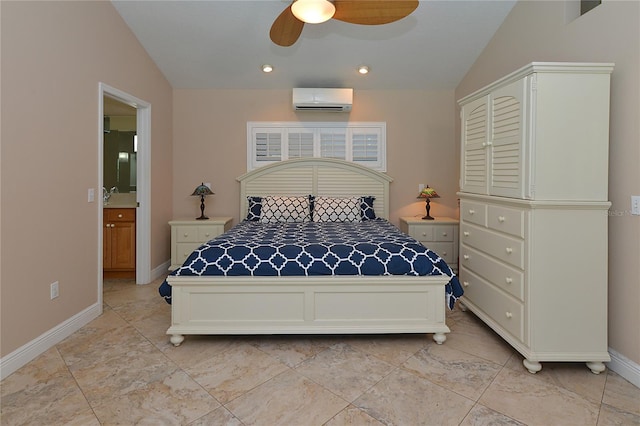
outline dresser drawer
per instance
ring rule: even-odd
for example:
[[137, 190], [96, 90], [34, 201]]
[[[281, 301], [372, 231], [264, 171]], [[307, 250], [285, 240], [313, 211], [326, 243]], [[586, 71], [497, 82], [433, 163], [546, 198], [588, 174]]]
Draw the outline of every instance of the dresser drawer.
[[461, 200], [460, 213], [462, 221], [472, 223], [483, 226], [486, 226], [487, 208], [486, 204], [479, 203]]
[[439, 255], [452, 269], [455, 265], [453, 265], [454, 261], [454, 250], [453, 243], [441, 242], [430, 242], [424, 245], [428, 248]]
[[492, 318], [501, 327], [518, 339], [524, 342], [524, 304], [516, 300], [505, 294], [478, 276], [472, 273], [462, 265], [460, 271], [460, 280], [465, 291], [462, 301], [468, 300]]
[[488, 205], [488, 228], [496, 230], [522, 238], [524, 238], [524, 230], [525, 214], [523, 210], [519, 209], [492, 205]]
[[507, 266], [496, 260], [486, 255], [463, 244], [460, 248], [460, 264], [468, 270], [472, 271], [520, 300], [524, 301], [524, 273], [520, 270]]
[[524, 241], [511, 237], [505, 236], [483, 228], [463, 223], [461, 226], [461, 243], [475, 248], [491, 255], [505, 262], [518, 268], [523, 269], [524, 265]]

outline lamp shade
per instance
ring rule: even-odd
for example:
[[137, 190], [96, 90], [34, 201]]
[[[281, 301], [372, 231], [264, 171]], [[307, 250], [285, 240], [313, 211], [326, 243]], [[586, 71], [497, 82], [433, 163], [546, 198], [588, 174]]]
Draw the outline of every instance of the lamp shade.
[[427, 185], [419, 194], [417, 198], [440, 198], [440, 197], [435, 190]]
[[322, 23], [332, 18], [335, 12], [335, 6], [329, 0], [296, 0], [291, 6], [291, 10], [294, 16], [303, 22], [313, 24]]
[[197, 186], [191, 195], [194, 196], [203, 196], [212, 195], [214, 194], [209, 187], [208, 187], [202, 183], [201, 185]]

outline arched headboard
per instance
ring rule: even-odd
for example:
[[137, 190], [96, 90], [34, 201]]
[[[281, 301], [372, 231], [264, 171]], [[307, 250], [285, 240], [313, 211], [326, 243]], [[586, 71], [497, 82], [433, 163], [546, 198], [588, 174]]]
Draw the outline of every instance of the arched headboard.
[[247, 196], [288, 195], [308, 195], [341, 197], [354, 196], [375, 196], [374, 208], [377, 216], [388, 219], [389, 215], [389, 184], [394, 180], [385, 174], [357, 164], [341, 160], [322, 158], [304, 158], [282, 161], [256, 169], [237, 178], [240, 183], [240, 217], [242, 221], [247, 215]]

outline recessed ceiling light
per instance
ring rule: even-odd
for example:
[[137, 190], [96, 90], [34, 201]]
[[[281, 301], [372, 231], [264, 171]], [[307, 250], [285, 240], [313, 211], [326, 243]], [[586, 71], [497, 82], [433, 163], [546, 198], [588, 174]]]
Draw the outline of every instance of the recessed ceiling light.
[[368, 73], [369, 71], [369, 67], [365, 65], [360, 65], [357, 70], [360, 74], [364, 75]]
[[269, 73], [273, 71], [273, 66], [268, 64], [264, 64], [263, 66], [262, 64], [262, 71], [266, 73]]

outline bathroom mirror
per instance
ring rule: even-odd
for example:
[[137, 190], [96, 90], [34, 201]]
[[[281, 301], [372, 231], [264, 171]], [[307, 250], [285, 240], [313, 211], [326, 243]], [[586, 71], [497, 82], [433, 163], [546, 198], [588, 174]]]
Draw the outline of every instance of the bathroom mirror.
[[128, 193], [136, 191], [137, 172], [136, 114], [136, 109], [114, 99], [104, 96], [104, 132], [103, 145], [104, 149], [103, 156], [103, 185], [108, 191], [115, 187], [119, 193]]

